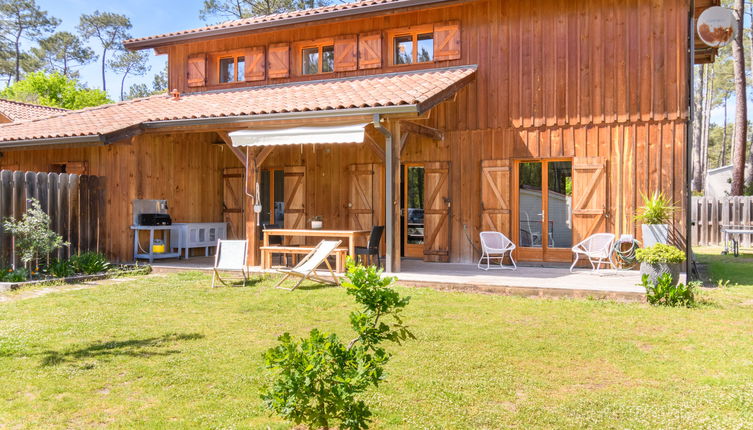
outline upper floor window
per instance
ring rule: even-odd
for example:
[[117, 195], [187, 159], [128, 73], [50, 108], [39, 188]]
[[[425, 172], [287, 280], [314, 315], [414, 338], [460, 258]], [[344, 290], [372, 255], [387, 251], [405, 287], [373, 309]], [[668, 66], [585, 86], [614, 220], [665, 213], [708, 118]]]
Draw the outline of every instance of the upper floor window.
[[236, 57], [221, 57], [219, 60], [219, 82], [223, 83], [240, 82], [244, 80], [245, 68], [245, 58], [241, 55]]
[[395, 36], [393, 40], [394, 51], [393, 64], [398, 65], [431, 62], [434, 60], [434, 36], [432, 32], [415, 32], [411, 34], [404, 34]]
[[334, 53], [334, 45], [330, 44], [321, 44], [323, 45], [303, 48], [301, 52], [301, 61], [302, 69], [301, 71], [303, 75], [311, 75], [321, 73], [328, 73], [334, 71], [334, 62], [335, 58]]

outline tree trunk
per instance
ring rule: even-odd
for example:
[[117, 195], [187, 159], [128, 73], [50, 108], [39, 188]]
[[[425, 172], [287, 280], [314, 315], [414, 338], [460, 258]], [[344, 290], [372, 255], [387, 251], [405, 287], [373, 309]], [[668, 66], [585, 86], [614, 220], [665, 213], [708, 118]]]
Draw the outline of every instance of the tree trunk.
[[747, 105], [746, 88], [745, 65], [745, 58], [743, 46], [743, 32], [744, 0], [735, 0], [735, 7], [734, 11], [737, 22], [737, 35], [733, 38], [732, 45], [736, 102], [734, 144], [732, 185], [731, 190], [731, 195], [738, 196], [743, 194], [744, 182], [744, 174], [746, 158], [747, 124]]
[[728, 101], [729, 100], [725, 99], [724, 104], [724, 115], [723, 126], [724, 124], [722, 139], [722, 143], [720, 151], [719, 162], [717, 167], [721, 167], [726, 165], [727, 146], [727, 142], [728, 114]]
[[20, 34], [18, 34], [15, 41], [15, 82], [19, 82], [20, 78]]
[[706, 64], [704, 66], [706, 78], [705, 79], [706, 84], [704, 102], [702, 139], [701, 142], [701, 185], [702, 189], [705, 189], [706, 174], [708, 169], [708, 156], [709, 134], [713, 95], [714, 81], [715, 71], [712, 65]]
[[121, 78], [120, 97], [120, 101], [124, 101], [124, 82], [126, 78], [127, 74], [128, 73], [124, 73], [122, 79]]
[[106, 91], [106, 55], [107, 49], [106, 47], [103, 51], [102, 58], [102, 64], [101, 71], [103, 88], [102, 88], [105, 93]]
[[693, 136], [692, 159], [692, 191], [696, 192], [700, 192], [702, 187], [701, 170], [701, 142], [703, 138], [703, 117], [705, 76], [703, 67], [696, 67], [697, 75], [695, 90], [694, 101]]

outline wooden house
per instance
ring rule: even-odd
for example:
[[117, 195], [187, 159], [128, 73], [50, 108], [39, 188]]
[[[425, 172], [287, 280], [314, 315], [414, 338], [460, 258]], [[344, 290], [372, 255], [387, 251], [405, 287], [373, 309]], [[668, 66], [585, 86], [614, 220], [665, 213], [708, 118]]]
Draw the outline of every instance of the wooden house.
[[[125, 41], [128, 50], [150, 49], [168, 57], [170, 93], [0, 127], [1, 165], [42, 171], [84, 161], [88, 173], [106, 177], [108, 215], [107, 252], [122, 260], [132, 259], [130, 201], [137, 198], [168, 199], [174, 219], [187, 222], [229, 222], [231, 236], [250, 239], [249, 264], [258, 264], [260, 223], [303, 229], [311, 217], [322, 216], [325, 228], [366, 228], [387, 225], [385, 248], [391, 271], [400, 271], [401, 258], [467, 263], [478, 259], [478, 232], [500, 230], [518, 244], [518, 259], [534, 261], [571, 261], [570, 247], [593, 232], [641, 235], [633, 217], [644, 193], [661, 190], [685, 206], [689, 112], [689, 69], [693, 62], [712, 61], [714, 50], [694, 45], [690, 32], [693, 17], [716, 2], [679, 0], [541, 0], [526, 2], [503, 0], [366, 0], [303, 11], [232, 21], [206, 27]], [[302, 127], [365, 129], [360, 142], [298, 144]], [[240, 147], [233, 144], [233, 132], [246, 130], [286, 136], [282, 143]], [[677, 243], [684, 243], [685, 227], [680, 213], [674, 222]], [[263, 208], [258, 220], [253, 211], [256, 195]]]

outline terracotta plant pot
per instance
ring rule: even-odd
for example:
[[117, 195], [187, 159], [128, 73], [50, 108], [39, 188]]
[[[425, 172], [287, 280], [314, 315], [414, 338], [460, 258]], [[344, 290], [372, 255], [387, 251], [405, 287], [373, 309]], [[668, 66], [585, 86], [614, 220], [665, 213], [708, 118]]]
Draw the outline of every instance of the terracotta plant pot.
[[650, 283], [656, 284], [660, 276], [665, 273], [669, 273], [672, 277], [672, 284], [677, 285], [679, 281], [680, 271], [680, 263], [656, 263], [652, 264], [648, 263], [641, 263], [640, 270], [641, 278], [644, 274], [648, 275]]

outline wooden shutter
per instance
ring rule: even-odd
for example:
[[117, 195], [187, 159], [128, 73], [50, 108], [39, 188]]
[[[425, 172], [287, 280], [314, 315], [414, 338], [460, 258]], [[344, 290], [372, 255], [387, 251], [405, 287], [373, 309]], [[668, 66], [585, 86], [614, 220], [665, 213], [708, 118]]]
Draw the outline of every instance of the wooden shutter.
[[379, 215], [375, 209], [381, 207], [378, 200], [381, 193], [383, 177], [383, 171], [380, 164], [353, 164], [348, 167], [349, 177], [349, 200], [347, 206], [349, 216], [349, 228], [356, 230], [369, 230], [374, 226], [379, 224]]
[[222, 207], [223, 219], [228, 225], [228, 239], [244, 240], [246, 236], [244, 211], [245, 205], [244, 201], [245, 197], [244, 187], [245, 183], [245, 168], [241, 167], [222, 168], [223, 188], [223, 198]]
[[434, 25], [434, 60], [439, 61], [461, 59], [461, 51], [460, 26], [458, 22], [451, 22], [449, 23]]
[[380, 31], [375, 33], [360, 34], [358, 38], [358, 65], [359, 69], [369, 69], [380, 68], [382, 65], [382, 36]]
[[576, 243], [597, 232], [606, 232], [607, 225], [606, 220], [607, 214], [607, 191], [608, 181], [606, 159], [602, 157], [575, 157], [573, 163], [572, 191], [573, 209], [573, 236]]
[[268, 72], [269, 78], [285, 78], [289, 76], [290, 56], [290, 48], [289, 44], [285, 43], [283, 44], [274, 44], [269, 46], [268, 67]]
[[245, 67], [244, 74], [244, 80], [248, 82], [264, 80], [266, 76], [265, 47], [255, 47], [247, 50], [244, 54]]
[[424, 250], [424, 261], [439, 262], [448, 262], [450, 247], [450, 210], [451, 204], [449, 192], [449, 162], [429, 162], [424, 164], [424, 183], [425, 189], [424, 222], [425, 235]]
[[188, 57], [187, 72], [187, 81], [188, 87], [198, 87], [206, 85], [207, 58], [206, 54], [196, 54]]
[[357, 38], [356, 34], [337, 38], [334, 43], [334, 71], [338, 72], [343, 71], [349, 71], [356, 70], [358, 65]]
[[481, 165], [481, 231], [495, 231], [500, 232], [510, 237], [510, 177], [510, 160], [498, 159], [500, 160], [482, 160]]
[[[305, 198], [305, 166], [289, 166], [284, 168], [284, 229], [302, 229], [306, 228]], [[303, 238], [287, 238], [286, 244], [295, 245], [304, 244]]]

